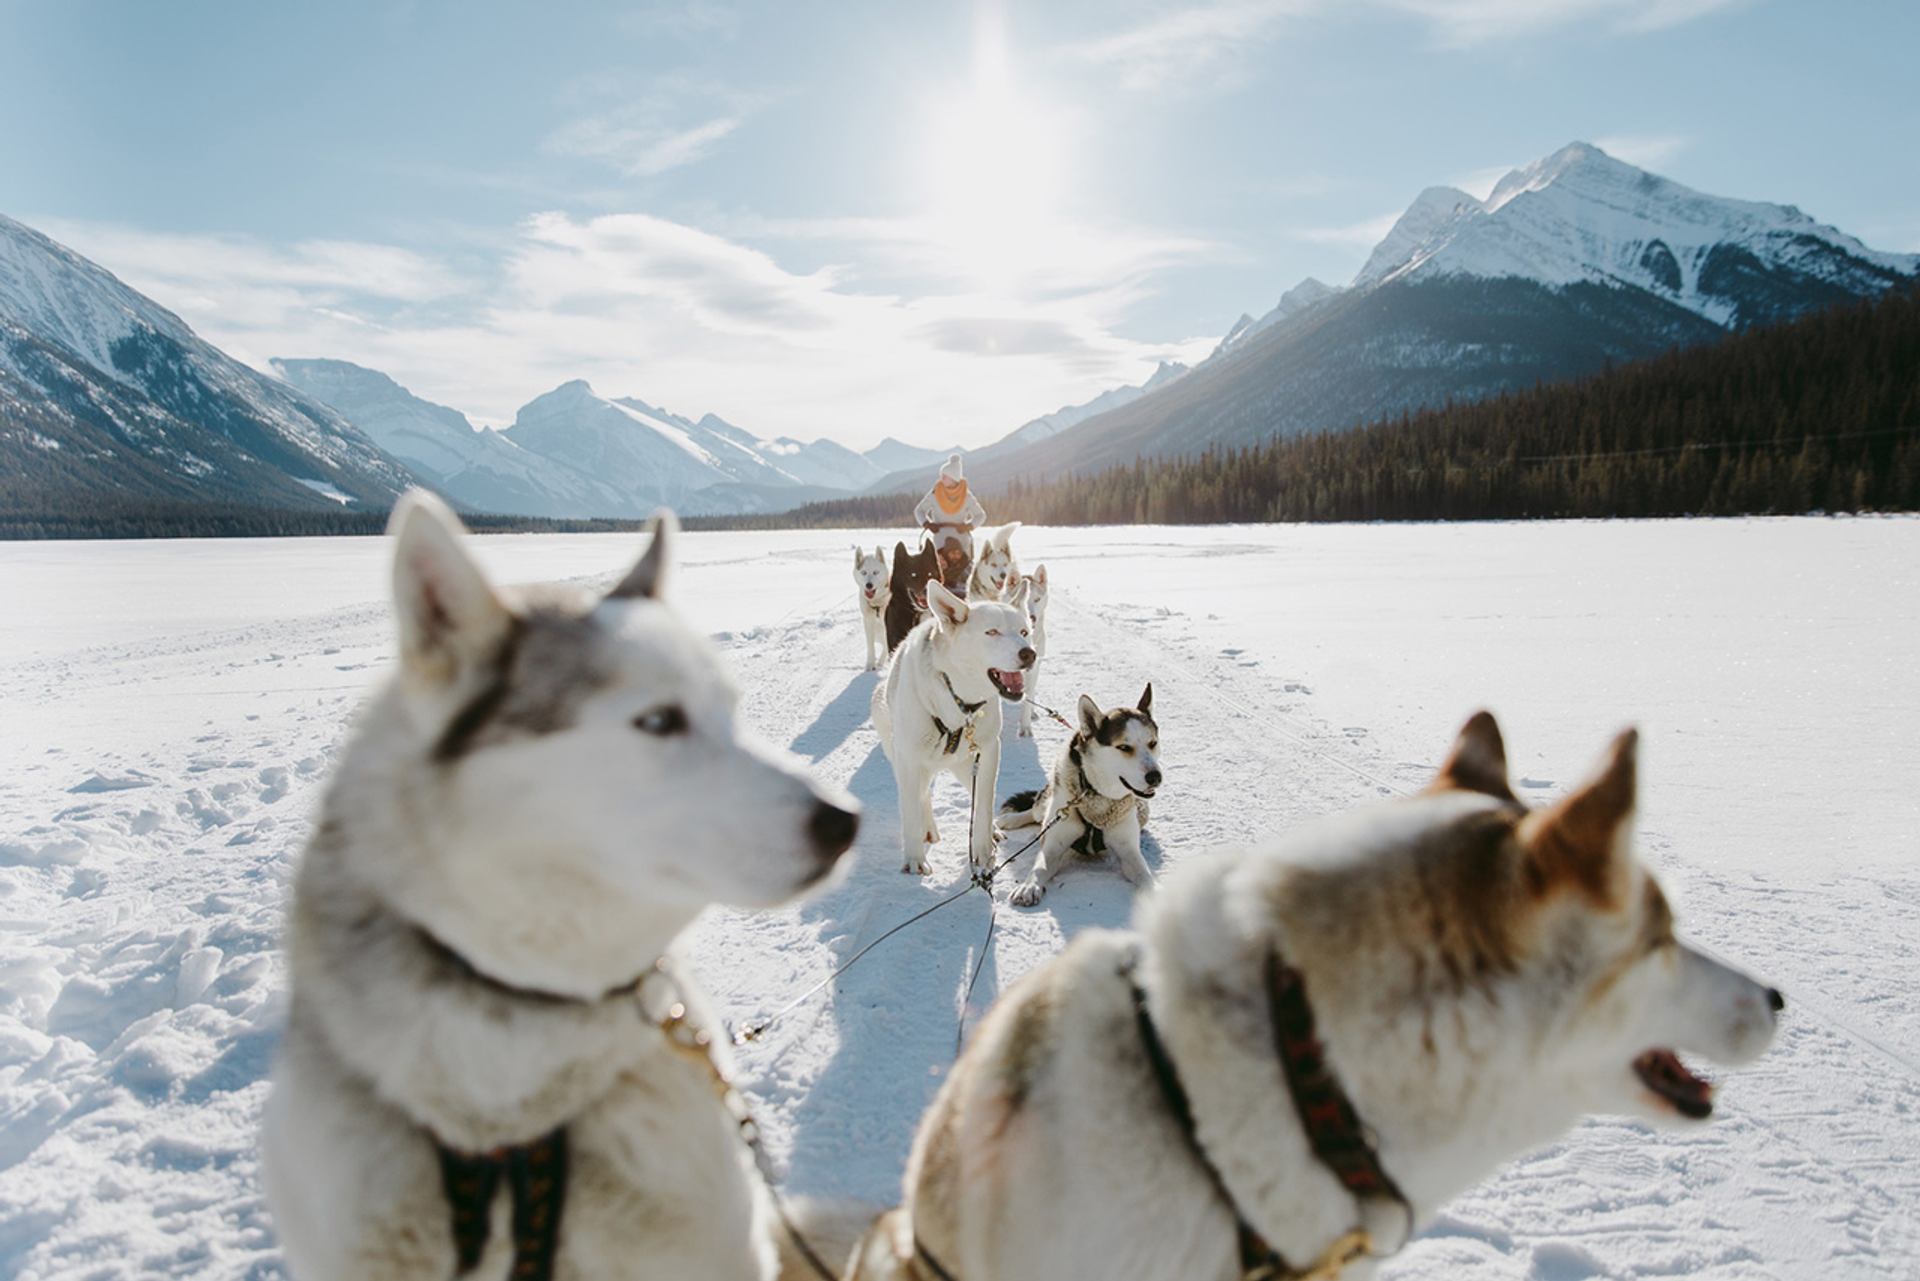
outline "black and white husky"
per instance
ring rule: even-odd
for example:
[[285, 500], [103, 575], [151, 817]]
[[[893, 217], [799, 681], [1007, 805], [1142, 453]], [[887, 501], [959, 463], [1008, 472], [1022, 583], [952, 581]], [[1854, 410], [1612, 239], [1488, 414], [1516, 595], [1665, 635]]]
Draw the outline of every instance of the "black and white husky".
[[646, 1275], [767, 1281], [778, 1267], [772, 1200], [716, 1087], [715, 1044], [701, 1048], [693, 1028], [716, 1027], [687, 978], [665, 962], [674, 939], [708, 904], [771, 907], [809, 889], [829, 873], [855, 836], [853, 802], [825, 791], [787, 758], [746, 739], [735, 717], [736, 692], [711, 647], [659, 599], [676, 535], [671, 516], [659, 519], [646, 554], [604, 598], [561, 589], [497, 590], [464, 548], [458, 521], [438, 500], [415, 492], [395, 508], [394, 592], [401, 656], [394, 676], [363, 710], [327, 792], [298, 872], [288, 919], [289, 1015], [265, 1112], [264, 1184], [292, 1275], [302, 1281]]
[[1123, 879], [1138, 888], [1152, 879], [1141, 852], [1140, 834], [1148, 819], [1148, 802], [1162, 783], [1159, 730], [1152, 714], [1152, 685], [1147, 684], [1135, 707], [1118, 707], [1103, 712], [1091, 697], [1082, 694], [1078, 704], [1079, 726], [1058, 757], [1044, 789], [1013, 795], [1001, 808], [1000, 826], [1009, 829], [1045, 822], [1044, 836], [1028, 877], [1011, 892], [1010, 901], [1019, 907], [1038, 904], [1047, 886], [1073, 851], [1094, 856], [1111, 848]]

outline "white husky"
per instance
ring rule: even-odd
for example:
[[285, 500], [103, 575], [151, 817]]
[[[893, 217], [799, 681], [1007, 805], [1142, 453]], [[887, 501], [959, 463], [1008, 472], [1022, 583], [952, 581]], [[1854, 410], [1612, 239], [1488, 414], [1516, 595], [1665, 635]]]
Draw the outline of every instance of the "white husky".
[[1034, 906], [1073, 851], [1095, 856], [1110, 847], [1123, 879], [1139, 888], [1153, 879], [1141, 852], [1141, 830], [1148, 820], [1148, 803], [1162, 782], [1159, 729], [1152, 713], [1152, 685], [1146, 685], [1135, 707], [1117, 707], [1104, 712], [1090, 696], [1082, 695], [1078, 704], [1079, 728], [1061, 751], [1044, 789], [1013, 795], [1001, 808], [1001, 827], [1008, 829], [1044, 822], [1039, 851], [1025, 880], [1013, 890], [1009, 900], [1016, 906]]
[[974, 600], [1006, 600], [1019, 585], [1021, 576], [1010, 542], [1012, 535], [1021, 528], [1021, 522], [1015, 521], [1001, 526], [981, 531], [978, 544], [981, 549], [976, 557], [968, 586], [968, 598]]
[[1020, 706], [1018, 732], [1021, 737], [1031, 737], [1040, 666], [1048, 653], [1046, 616], [1049, 597], [1047, 566], [1040, 564], [1032, 573], [1022, 578], [1028, 589], [1028, 611], [1031, 622], [1031, 645], [1036, 654], [1035, 664], [1027, 674], [1026, 691]]
[[898, 647], [885, 680], [873, 691], [872, 720], [896, 778], [902, 827], [903, 871], [923, 875], [929, 871], [928, 849], [940, 840], [931, 803], [931, 786], [938, 772], [949, 771], [972, 788], [970, 862], [977, 871], [990, 867], [993, 848], [993, 804], [1000, 758], [1001, 701], [1018, 701], [1024, 693], [1025, 673], [1034, 660], [1024, 588], [1011, 603], [964, 601], [934, 581], [927, 586], [929, 614]]
[[778, 1267], [770, 1199], [688, 1025], [715, 1026], [685, 978], [661, 966], [673, 939], [708, 903], [771, 907], [821, 881], [853, 840], [852, 801], [828, 794], [784, 758], [745, 739], [735, 720], [735, 692], [710, 647], [658, 599], [676, 536], [671, 516], [660, 518], [644, 557], [600, 600], [561, 590], [498, 591], [462, 546], [459, 523], [439, 501], [415, 492], [395, 508], [394, 590], [401, 659], [394, 677], [363, 711], [328, 790], [298, 873], [288, 922], [289, 1022], [275, 1068], [263, 1135], [265, 1183], [290, 1270], [299, 1281], [472, 1277], [659, 1275], [763, 1281]]
[[1208, 1281], [1259, 1275], [1363, 1278], [1453, 1197], [1525, 1149], [1561, 1134], [1587, 1112], [1618, 1112], [1683, 1126], [1711, 1115], [1713, 1089], [1681, 1062], [1675, 1048], [1734, 1065], [1754, 1060], [1773, 1040], [1781, 995], [1682, 943], [1659, 887], [1634, 856], [1635, 737], [1621, 736], [1596, 779], [1549, 809], [1530, 812], [1513, 797], [1497, 728], [1484, 712], [1468, 724], [1433, 789], [1304, 828], [1275, 847], [1189, 861], [1136, 910], [1136, 932], [1089, 931], [1006, 993], [979, 1027], [923, 1119], [906, 1169], [903, 1207], [882, 1217], [857, 1259], [855, 1275], [1023, 1281], [1069, 1277], [1192, 1278]]
[[870, 556], [863, 548], [854, 547], [854, 576], [858, 593], [856, 602], [861, 614], [866, 644], [866, 671], [877, 671], [887, 656], [885, 613], [891, 594], [889, 583], [889, 564], [883, 548], [876, 546]]

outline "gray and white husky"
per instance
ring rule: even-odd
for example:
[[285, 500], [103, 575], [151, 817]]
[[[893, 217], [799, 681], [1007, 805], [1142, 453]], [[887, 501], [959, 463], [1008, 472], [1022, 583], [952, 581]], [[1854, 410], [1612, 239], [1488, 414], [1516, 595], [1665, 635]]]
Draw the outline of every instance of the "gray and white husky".
[[1511, 791], [1498, 728], [1484, 712], [1469, 722], [1429, 790], [1307, 826], [1271, 846], [1186, 861], [1136, 908], [1134, 931], [1089, 930], [1007, 992], [976, 1030], [922, 1121], [906, 1168], [903, 1207], [881, 1218], [856, 1261], [854, 1276], [1030, 1281], [1069, 1277], [1177, 1277], [1216, 1281], [1264, 1273], [1364, 1279], [1448, 1201], [1523, 1151], [1562, 1134], [1587, 1112], [1622, 1113], [1676, 1126], [1702, 1123], [1713, 1111], [1713, 1088], [1679, 1058], [1682, 1051], [1731, 1065], [1751, 1062], [1773, 1041], [1783, 997], [1680, 940], [1666, 898], [1633, 851], [1637, 740], [1621, 735], [1593, 780], [1550, 808], [1530, 811]]
[[1021, 528], [1021, 522], [1015, 521], [1001, 526], [981, 531], [979, 538], [980, 551], [975, 560], [967, 591], [968, 598], [974, 600], [1007, 600], [1018, 587], [1022, 577], [1011, 547], [1011, 536]]
[[1020, 737], [1031, 737], [1040, 666], [1047, 654], [1047, 609], [1049, 597], [1047, 566], [1040, 564], [1031, 575], [1022, 576], [1028, 590], [1027, 607], [1031, 623], [1031, 645], [1037, 655], [1034, 664], [1027, 674], [1026, 692], [1021, 703], [1018, 720]]
[[871, 703], [872, 722], [895, 775], [902, 826], [903, 872], [925, 875], [929, 870], [928, 849], [940, 839], [932, 808], [931, 786], [939, 772], [950, 772], [970, 787], [970, 862], [976, 871], [990, 867], [993, 849], [993, 806], [1001, 752], [1002, 702], [1018, 702], [1025, 692], [1025, 673], [1034, 661], [1024, 587], [1011, 603], [963, 600], [934, 581], [927, 587], [928, 615], [896, 649], [885, 680], [876, 686]]
[[[673, 1042], [644, 1002], [675, 937], [707, 904], [771, 907], [819, 883], [853, 841], [857, 819], [850, 799], [828, 793], [781, 755], [747, 740], [735, 718], [736, 692], [709, 645], [660, 600], [677, 533], [671, 516], [658, 518], [646, 554], [607, 595], [495, 588], [464, 547], [458, 520], [436, 499], [414, 492], [395, 508], [393, 587], [401, 656], [395, 675], [362, 712], [327, 791], [294, 885], [287, 939], [291, 1007], [264, 1120], [264, 1176], [276, 1228], [298, 1281], [515, 1276], [531, 1252], [536, 1274], [575, 1278], [638, 1274], [764, 1281], [778, 1268], [771, 1199], [717, 1090], [709, 1059]], [[677, 970], [666, 992], [697, 1026], [716, 1025]]]
[[1043, 789], [1011, 796], [1001, 807], [1000, 825], [1006, 830], [1045, 822], [1038, 852], [1027, 877], [1010, 893], [1015, 906], [1034, 906], [1073, 852], [1095, 855], [1111, 848], [1123, 879], [1138, 888], [1153, 879], [1140, 850], [1141, 831], [1148, 819], [1148, 803], [1162, 783], [1159, 730], [1152, 713], [1152, 685], [1148, 683], [1134, 707], [1117, 707], [1103, 712], [1091, 697], [1083, 694], [1078, 701], [1078, 728], [1061, 752]]
[[889, 562], [883, 548], [876, 546], [870, 556], [863, 548], [854, 547], [854, 575], [857, 591], [856, 603], [861, 615], [866, 645], [866, 671], [878, 671], [888, 654], [885, 617], [888, 603], [891, 599]]

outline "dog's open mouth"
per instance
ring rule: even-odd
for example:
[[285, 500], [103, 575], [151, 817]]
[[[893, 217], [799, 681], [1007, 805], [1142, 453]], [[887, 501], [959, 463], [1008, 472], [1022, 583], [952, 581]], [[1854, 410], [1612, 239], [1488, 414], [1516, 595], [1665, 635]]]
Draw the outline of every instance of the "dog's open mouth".
[[1137, 797], [1149, 799], [1155, 796], [1158, 788], [1149, 788], [1143, 789], [1135, 787], [1122, 777], [1121, 782], [1126, 789]]
[[988, 677], [1003, 699], [1010, 701], [1018, 701], [1024, 697], [1025, 685], [1025, 672], [1017, 670], [988, 669]]
[[1704, 1119], [1711, 1115], [1713, 1107], [1711, 1083], [1692, 1073], [1672, 1050], [1654, 1048], [1635, 1058], [1632, 1066], [1637, 1076], [1649, 1090], [1684, 1116], [1693, 1119]]
[[865, 596], [870, 600], [875, 594], [876, 588], [869, 586], [864, 589]]

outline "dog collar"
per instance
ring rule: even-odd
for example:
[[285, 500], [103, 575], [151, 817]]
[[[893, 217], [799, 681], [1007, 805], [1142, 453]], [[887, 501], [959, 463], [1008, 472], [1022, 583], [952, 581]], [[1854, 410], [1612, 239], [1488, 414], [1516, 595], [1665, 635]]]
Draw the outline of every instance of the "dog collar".
[[503, 996], [542, 1004], [559, 1005], [563, 1004], [590, 1005], [634, 994], [661, 969], [663, 962], [657, 961], [631, 979], [615, 984], [594, 997], [582, 997], [512, 983], [485, 972], [463, 954], [419, 923], [411, 922], [412, 929], [423, 948], [443, 964], [457, 972], [461, 978]]
[[[1385, 1169], [1351, 1102], [1327, 1065], [1301, 975], [1274, 950], [1268, 952], [1265, 979], [1277, 1053], [1297, 1115], [1316, 1157], [1358, 1201], [1390, 1199], [1406, 1214], [1406, 1229], [1397, 1251], [1412, 1234], [1415, 1212]], [[1242, 1281], [1330, 1281], [1356, 1259], [1374, 1252], [1371, 1234], [1362, 1226], [1344, 1233], [1306, 1267], [1294, 1267], [1248, 1221], [1199, 1139], [1189, 1098], [1149, 1013], [1147, 997], [1136, 976], [1138, 953], [1129, 953], [1120, 971], [1131, 991], [1137, 1030], [1161, 1092], [1206, 1175], [1235, 1218]]]

